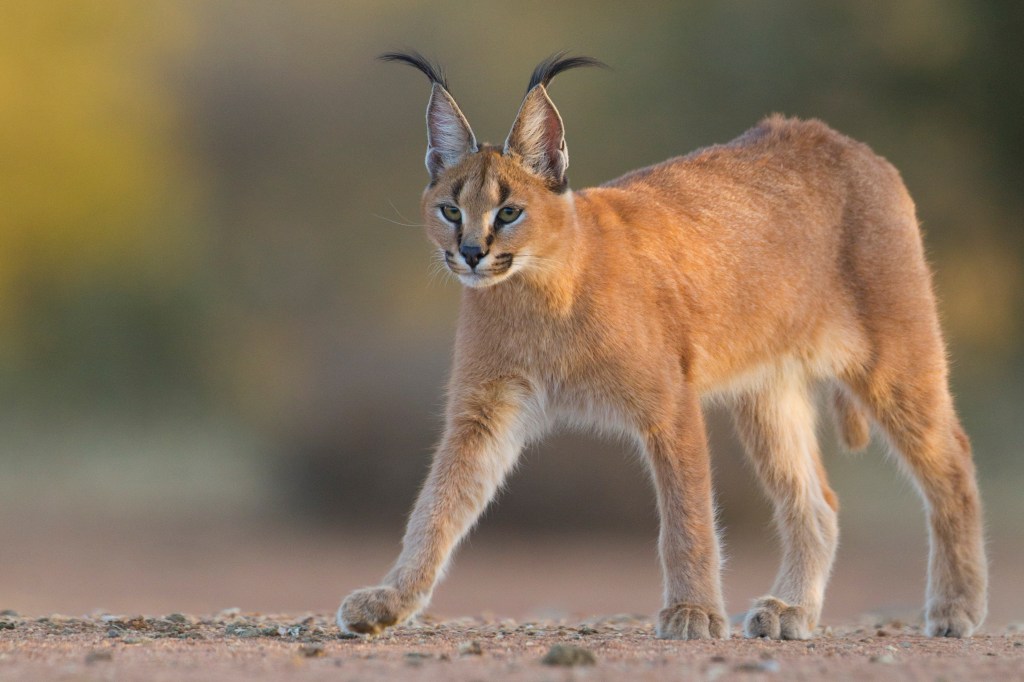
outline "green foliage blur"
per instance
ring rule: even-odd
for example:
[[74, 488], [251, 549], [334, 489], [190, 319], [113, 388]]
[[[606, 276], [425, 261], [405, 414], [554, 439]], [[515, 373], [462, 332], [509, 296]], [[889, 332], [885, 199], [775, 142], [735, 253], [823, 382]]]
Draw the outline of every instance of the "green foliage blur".
[[[919, 206], [954, 361], [954, 385], [984, 473], [1016, 462], [1024, 381], [1024, 194], [1024, 4], [997, 0], [904, 0], [894, 3], [712, 0], [615, 2], [229, 2], [44, 1], [0, 4], [0, 404], [0, 425], [34, 444], [40, 432], [73, 435], [82, 423], [101, 422], [110, 438], [157, 423], [173, 447], [179, 431], [221, 433], [196, 458], [217, 458], [225, 449], [271, 463], [275, 488], [300, 508], [331, 515], [375, 503], [388, 518], [400, 518], [422, 473], [436, 432], [459, 287], [431, 270], [429, 248], [418, 229], [418, 196], [425, 183], [423, 113], [429, 89], [413, 71], [373, 61], [384, 50], [413, 47], [447, 64], [454, 93], [480, 137], [500, 142], [508, 130], [534, 64], [565, 47], [607, 61], [615, 70], [567, 73], [551, 89], [566, 122], [574, 186], [597, 184], [628, 170], [734, 137], [771, 112], [818, 118], [871, 146], [898, 166]], [[611, 463], [594, 469], [591, 491], [619, 475]], [[105, 457], [104, 436], [91, 439], [79, 458]], [[44, 464], [52, 449], [26, 445]], [[24, 457], [10, 446], [0, 458]]]
[[188, 51], [187, 23], [174, 6], [127, 2], [85, 3], [69, 2], [5, 3], [0, 11], [0, 366], [4, 398], [18, 402], [42, 384], [42, 391], [90, 404], [140, 390], [144, 381], [159, 386], [193, 361], [179, 345], [184, 337], [183, 295], [198, 275], [194, 232], [197, 160], [183, 149], [179, 95], [159, 79], [161, 71]]

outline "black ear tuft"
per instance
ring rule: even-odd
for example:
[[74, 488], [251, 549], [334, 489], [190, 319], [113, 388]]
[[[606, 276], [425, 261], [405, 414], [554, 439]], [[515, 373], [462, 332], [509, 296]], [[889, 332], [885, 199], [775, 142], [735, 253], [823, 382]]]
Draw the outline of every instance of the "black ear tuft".
[[567, 51], [562, 50], [550, 56], [539, 64], [533, 72], [527, 91], [528, 92], [539, 84], [547, 86], [553, 77], [564, 71], [575, 68], [590, 66], [604, 68], [611, 68], [602, 62], [594, 58], [585, 56], [567, 57]]
[[424, 73], [432, 83], [431, 94], [427, 108], [427, 149], [425, 163], [433, 182], [446, 169], [454, 165], [467, 154], [478, 151], [478, 145], [468, 122], [449, 91], [446, 77], [442, 68], [415, 50], [404, 52], [388, 52], [377, 56], [382, 61], [405, 63]]
[[387, 52], [377, 56], [380, 61], [405, 63], [421, 71], [429, 78], [432, 83], [438, 84], [450, 92], [446, 76], [442, 67], [431, 61], [415, 50], [410, 50], [407, 52]]

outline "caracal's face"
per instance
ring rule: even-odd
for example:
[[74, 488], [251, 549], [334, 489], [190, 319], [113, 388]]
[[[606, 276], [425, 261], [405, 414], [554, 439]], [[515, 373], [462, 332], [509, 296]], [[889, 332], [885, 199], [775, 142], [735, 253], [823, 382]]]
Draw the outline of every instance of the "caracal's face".
[[516, 157], [502, 154], [501, 148], [484, 145], [479, 151], [467, 155], [437, 178], [423, 194], [422, 209], [428, 235], [437, 247], [446, 267], [467, 287], [481, 288], [498, 284], [525, 270], [538, 273], [551, 266], [551, 245], [564, 224], [571, 201], [571, 191], [555, 192], [542, 179], [526, 170]]

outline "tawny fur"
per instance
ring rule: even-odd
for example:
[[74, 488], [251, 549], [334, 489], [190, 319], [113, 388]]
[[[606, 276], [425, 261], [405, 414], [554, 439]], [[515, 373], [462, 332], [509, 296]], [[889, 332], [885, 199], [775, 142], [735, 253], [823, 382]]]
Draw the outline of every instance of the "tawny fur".
[[[421, 201], [428, 234], [452, 271], [466, 284], [458, 325], [445, 432], [408, 524], [402, 553], [381, 587], [358, 590], [343, 602], [337, 618], [342, 628], [370, 634], [404, 621], [425, 607], [454, 549], [493, 496], [524, 445], [562, 421], [626, 433], [640, 445], [651, 467], [661, 519], [659, 546], [664, 575], [664, 608], [657, 619], [660, 638], [728, 637], [701, 399], [710, 395], [730, 400], [742, 441], [773, 505], [783, 547], [782, 565], [771, 594], [755, 601], [745, 621], [745, 635], [789, 639], [810, 637], [819, 618], [837, 543], [836, 498], [827, 481], [815, 435], [814, 385], [829, 384], [841, 436], [855, 450], [869, 441], [868, 415], [879, 426], [922, 493], [928, 514], [931, 539], [926, 609], [928, 635], [968, 637], [985, 618], [987, 569], [982, 540], [981, 513], [971, 453], [948, 391], [945, 351], [913, 203], [896, 169], [868, 148], [817, 122], [772, 116], [734, 140], [633, 172], [602, 186], [573, 192], [565, 189], [567, 158], [559, 116], [542, 83], [532, 87], [505, 147], [479, 146], [451, 97], [437, 97], [431, 103], [450, 103], [454, 110], [427, 117], [432, 143], [472, 139], [472, 148], [433, 149], [430, 184]], [[517, 222], [502, 228], [494, 216], [505, 205], [524, 209]], [[459, 247], [478, 246], [484, 255], [474, 270]], [[441, 204], [460, 209], [458, 225], [443, 218]]]

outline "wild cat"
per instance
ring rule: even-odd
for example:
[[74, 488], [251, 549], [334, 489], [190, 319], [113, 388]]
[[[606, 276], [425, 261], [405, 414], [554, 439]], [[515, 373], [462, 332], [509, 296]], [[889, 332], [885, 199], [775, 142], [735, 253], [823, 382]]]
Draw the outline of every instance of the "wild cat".
[[439, 69], [417, 53], [388, 53], [381, 58], [410, 64], [431, 78], [426, 163], [431, 178], [421, 201], [427, 232], [448, 269], [464, 284], [443, 437], [410, 517], [399, 559], [380, 585], [347, 596], [336, 617], [343, 630], [373, 634], [409, 619], [426, 605], [454, 549], [485, 508], [525, 445], [561, 421], [629, 434], [652, 469], [660, 518], [659, 552], [664, 576], [664, 607], [657, 616], [656, 635], [674, 639], [729, 638], [730, 632], [721, 590], [719, 554], [701, 398], [714, 395], [728, 400], [748, 454], [771, 502], [783, 547], [781, 566], [770, 595], [755, 599], [742, 627], [746, 637], [808, 639], [817, 625], [837, 543], [837, 499], [827, 481], [816, 440], [813, 386], [827, 384], [843, 439], [852, 450], [864, 447], [870, 438], [869, 419], [877, 425], [924, 497], [930, 534], [925, 632], [933, 636], [969, 637], [985, 618], [987, 579], [980, 504], [969, 442], [959, 423], [948, 388], [945, 350], [913, 203], [897, 171], [883, 158], [818, 121], [769, 117], [734, 140], [632, 172], [594, 189], [569, 190], [563, 121], [547, 93], [550, 79], [567, 69], [601, 64], [594, 59], [556, 54], [538, 65], [504, 146], [479, 144]]

